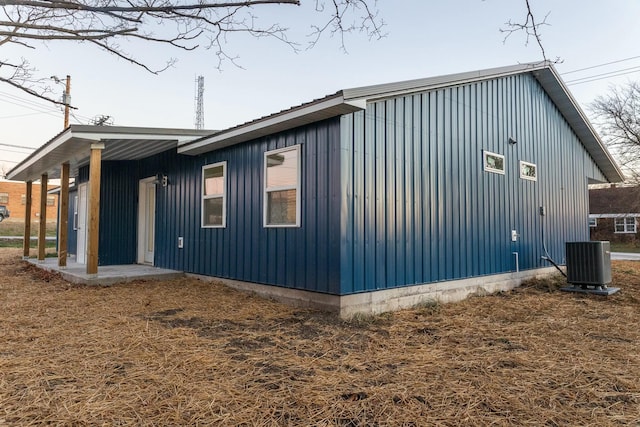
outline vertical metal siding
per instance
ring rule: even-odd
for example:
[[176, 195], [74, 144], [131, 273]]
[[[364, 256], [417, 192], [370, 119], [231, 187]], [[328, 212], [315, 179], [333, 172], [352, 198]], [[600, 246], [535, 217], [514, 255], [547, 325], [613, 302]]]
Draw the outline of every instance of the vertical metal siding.
[[[128, 175], [126, 183], [115, 183], [115, 176], [107, 179], [116, 187], [136, 186], [139, 179], [162, 172], [169, 177], [169, 186], [157, 188], [155, 265], [200, 274], [335, 294], [340, 292], [340, 150], [340, 121], [336, 118], [195, 157], [179, 155], [174, 149], [137, 162], [137, 172]], [[263, 228], [264, 151], [301, 144], [301, 228]], [[200, 224], [201, 200], [201, 169], [203, 165], [227, 161], [226, 228], [202, 228]], [[137, 225], [137, 203], [133, 202], [135, 208], [127, 213]], [[184, 249], [177, 248], [177, 239], [181, 235], [184, 239]], [[105, 207], [111, 214], [118, 207]], [[111, 254], [115, 251], [115, 247], [104, 248]], [[105, 231], [115, 229], [108, 226]], [[129, 234], [135, 236], [135, 230]]]
[[[341, 176], [343, 189], [341, 207], [341, 278], [342, 294], [515, 271], [514, 251], [519, 253], [520, 269], [532, 269], [549, 265], [541, 260], [543, 222], [548, 252], [558, 262], [564, 262], [564, 241], [588, 239], [587, 177], [605, 178], [550, 99], [532, 76], [523, 74], [466, 85], [399, 97], [369, 104], [366, 111], [343, 116], [341, 120]], [[505, 155], [505, 176], [483, 171], [482, 149]], [[534, 182], [519, 178], [519, 160], [535, 163], [538, 169], [538, 180]], [[513, 228], [521, 235], [517, 242], [511, 242], [510, 234]], [[539, 216], [539, 206], [546, 206], [547, 216]], [[510, 136], [518, 142], [514, 145], [507, 143]]]
[[101, 169], [100, 204], [99, 255], [99, 265], [107, 265], [130, 264], [136, 262], [137, 249], [136, 242], [138, 212], [137, 207], [138, 179], [131, 179], [137, 176], [137, 161], [103, 161]]
[[88, 182], [89, 178], [89, 167], [90, 166], [86, 165], [79, 169], [78, 174], [76, 181], [76, 185], [77, 184]]
[[[100, 221], [99, 246], [99, 265], [110, 265], [135, 263], [136, 259], [137, 195], [136, 161], [126, 162], [104, 161], [101, 168]], [[89, 181], [89, 165], [80, 168], [76, 177], [76, 190], [69, 192], [69, 223], [68, 252], [76, 255], [77, 247], [77, 230], [73, 230], [74, 204], [74, 198], [77, 194], [77, 185]]]

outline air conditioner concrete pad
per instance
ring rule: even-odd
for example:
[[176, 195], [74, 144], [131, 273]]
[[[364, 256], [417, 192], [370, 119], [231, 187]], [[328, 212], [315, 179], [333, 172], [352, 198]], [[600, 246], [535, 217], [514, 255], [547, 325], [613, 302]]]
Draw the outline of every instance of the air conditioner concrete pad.
[[560, 288], [561, 291], [568, 292], [572, 292], [590, 294], [605, 296], [611, 295], [619, 291], [621, 288], [612, 287], [608, 287], [603, 289], [591, 287], [584, 288], [579, 285], [577, 286], [569, 286]]

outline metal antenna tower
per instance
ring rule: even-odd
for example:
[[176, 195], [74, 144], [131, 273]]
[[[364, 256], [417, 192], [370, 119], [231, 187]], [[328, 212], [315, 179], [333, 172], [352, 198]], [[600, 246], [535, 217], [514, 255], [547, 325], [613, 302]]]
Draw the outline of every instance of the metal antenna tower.
[[197, 76], [196, 81], [196, 86], [195, 109], [195, 128], [199, 130], [204, 129], [204, 107], [203, 103], [204, 83], [204, 76]]

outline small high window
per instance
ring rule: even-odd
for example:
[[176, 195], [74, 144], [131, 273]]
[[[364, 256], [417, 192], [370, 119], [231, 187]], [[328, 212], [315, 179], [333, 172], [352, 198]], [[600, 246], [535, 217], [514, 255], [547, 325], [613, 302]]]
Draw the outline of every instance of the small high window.
[[589, 227], [595, 228], [596, 226], [597, 228], [597, 218], [593, 217], [590, 217], [589, 220]]
[[46, 201], [46, 205], [49, 206], [54, 206], [55, 204], [55, 196], [47, 196]]
[[494, 153], [487, 151], [483, 151], [483, 156], [484, 170], [488, 172], [496, 173], [501, 174], [505, 174], [505, 165], [504, 156], [499, 154]]
[[5, 204], [9, 203], [9, 194], [7, 193], [0, 193], [0, 204]]
[[226, 162], [221, 162], [215, 164], [203, 166], [202, 171], [202, 201], [201, 226], [209, 228], [220, 228], [226, 226]]
[[265, 182], [264, 205], [264, 227], [295, 227], [300, 225], [300, 144], [292, 147], [265, 152], [264, 163]]
[[21, 205], [25, 205], [26, 203], [26, 196], [27, 195], [23, 194], [21, 196]]
[[623, 218], [615, 218], [615, 233], [636, 233], [637, 227], [636, 218], [632, 217], [625, 217]]
[[536, 164], [531, 163], [523, 161], [520, 161], [520, 178], [533, 181], [537, 181], [537, 168]]

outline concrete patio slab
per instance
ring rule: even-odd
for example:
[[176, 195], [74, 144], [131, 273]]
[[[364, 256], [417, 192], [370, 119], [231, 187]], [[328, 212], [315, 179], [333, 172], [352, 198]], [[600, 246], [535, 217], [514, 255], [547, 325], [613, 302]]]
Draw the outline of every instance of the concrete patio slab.
[[559, 291], [589, 294], [604, 296], [608, 296], [618, 292], [621, 288], [613, 287], [608, 287], [604, 288], [598, 287], [589, 287], [573, 286], [561, 287]]
[[41, 262], [34, 258], [26, 260], [34, 265], [47, 271], [60, 273], [63, 278], [68, 282], [76, 284], [99, 285], [109, 285], [137, 280], [152, 280], [163, 279], [167, 280], [184, 276], [183, 272], [173, 270], [158, 268], [152, 266], [135, 264], [129, 265], [98, 266], [98, 273], [94, 275], [90, 275], [86, 273], [86, 265], [76, 263], [71, 257], [67, 261], [67, 267], [59, 267], [57, 264], [57, 258], [48, 258]]

